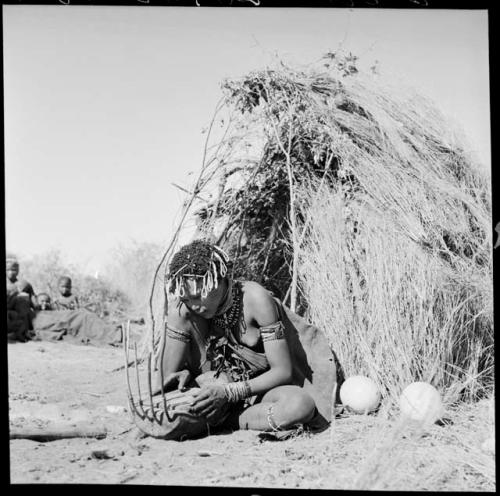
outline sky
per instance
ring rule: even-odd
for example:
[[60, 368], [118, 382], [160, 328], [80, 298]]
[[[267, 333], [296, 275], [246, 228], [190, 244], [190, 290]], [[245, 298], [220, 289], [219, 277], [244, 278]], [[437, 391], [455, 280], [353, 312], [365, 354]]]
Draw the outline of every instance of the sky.
[[120, 7], [55, 5], [51, 6], [3, 5], [5, 229], [7, 251], [21, 259], [59, 249], [64, 259], [91, 274], [106, 268], [114, 248], [131, 240], [167, 244], [175, 227], [185, 195], [171, 184], [189, 186], [192, 175], [201, 165], [206, 128], [220, 95], [220, 83], [224, 78], [238, 77], [273, 64], [277, 56], [292, 64], [308, 64], [318, 60], [326, 52], [340, 47], [367, 62], [376, 60], [384, 77], [396, 77], [434, 99], [438, 107], [462, 127], [484, 167], [490, 167], [490, 129], [488, 44], [487, 10], [295, 9], [164, 7], [138, 6]]

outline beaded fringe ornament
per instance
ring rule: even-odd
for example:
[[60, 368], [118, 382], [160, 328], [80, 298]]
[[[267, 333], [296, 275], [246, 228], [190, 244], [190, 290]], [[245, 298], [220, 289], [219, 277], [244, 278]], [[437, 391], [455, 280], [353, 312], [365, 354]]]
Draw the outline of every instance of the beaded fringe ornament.
[[[182, 274], [182, 271], [190, 265], [186, 264], [183, 266], [174, 274], [169, 278], [168, 283], [173, 283], [174, 288], [173, 293], [176, 297], [185, 297], [184, 278], [193, 278], [202, 279], [202, 286], [201, 295], [204, 299], [209, 292], [218, 287], [218, 283], [219, 277], [225, 277], [228, 271], [228, 256], [220, 247], [213, 247], [211, 258], [208, 269], [204, 275]], [[217, 267], [217, 262], [219, 266], [219, 270]]]

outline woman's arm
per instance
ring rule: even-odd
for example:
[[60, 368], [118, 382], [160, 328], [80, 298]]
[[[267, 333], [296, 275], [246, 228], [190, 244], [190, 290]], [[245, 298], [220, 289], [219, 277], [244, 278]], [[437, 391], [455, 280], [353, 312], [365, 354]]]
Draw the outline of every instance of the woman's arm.
[[249, 288], [249, 301], [247, 315], [251, 317], [255, 324], [261, 331], [266, 357], [270, 365], [270, 369], [264, 373], [248, 381], [252, 394], [262, 394], [277, 386], [291, 384], [292, 380], [292, 363], [289, 348], [284, 335], [283, 325], [280, 321], [280, 315], [276, 304], [273, 298], [264, 288], [256, 284]]
[[179, 311], [173, 311], [167, 316], [167, 320], [164, 332], [161, 339], [157, 357], [156, 358], [156, 370], [153, 387], [153, 393], [155, 394], [161, 391], [162, 375], [164, 389], [175, 380], [178, 380], [180, 389], [189, 378], [185, 373], [181, 378], [178, 373], [184, 368], [186, 362], [193, 333], [192, 324], [185, 310], [179, 308]]

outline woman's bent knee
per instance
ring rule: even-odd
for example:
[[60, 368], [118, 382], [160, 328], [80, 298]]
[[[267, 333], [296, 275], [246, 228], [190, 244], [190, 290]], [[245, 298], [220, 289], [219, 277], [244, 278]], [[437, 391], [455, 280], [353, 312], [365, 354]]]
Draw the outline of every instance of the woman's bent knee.
[[286, 428], [295, 424], [308, 422], [314, 416], [315, 410], [315, 403], [312, 397], [306, 392], [297, 386], [294, 390], [289, 390], [287, 394], [283, 394], [280, 399], [275, 405], [275, 414], [277, 423]]

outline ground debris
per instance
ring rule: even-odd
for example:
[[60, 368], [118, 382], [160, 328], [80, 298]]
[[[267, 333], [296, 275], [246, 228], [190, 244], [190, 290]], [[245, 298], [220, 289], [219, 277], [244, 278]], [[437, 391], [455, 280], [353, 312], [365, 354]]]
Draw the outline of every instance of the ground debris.
[[91, 451], [90, 458], [97, 459], [116, 459], [124, 455], [126, 453], [122, 450], [118, 449], [103, 448], [105, 449], [95, 449]]
[[106, 411], [112, 414], [119, 414], [126, 413], [126, 408], [120, 405], [110, 405], [106, 406]]
[[222, 453], [213, 451], [203, 450], [199, 450], [197, 453], [197, 455], [201, 457], [220, 456], [222, 455]]
[[136, 478], [139, 474], [138, 472], [134, 472], [125, 475], [120, 478], [119, 483], [122, 484], [126, 483]]

